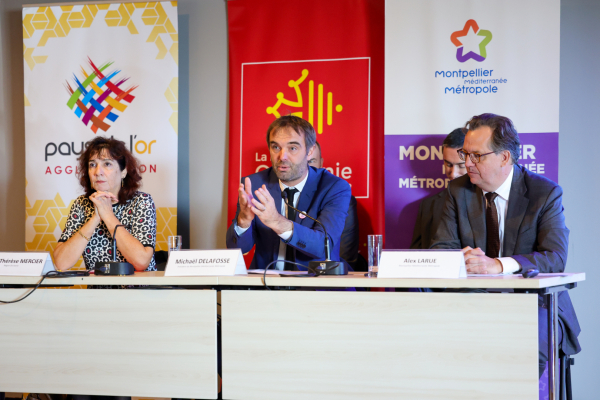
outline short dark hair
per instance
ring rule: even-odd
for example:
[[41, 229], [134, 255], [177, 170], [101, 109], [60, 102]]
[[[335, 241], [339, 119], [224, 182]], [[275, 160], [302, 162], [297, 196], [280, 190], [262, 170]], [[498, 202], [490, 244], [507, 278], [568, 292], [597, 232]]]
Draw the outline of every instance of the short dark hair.
[[322, 157], [321, 147], [319, 142], [317, 141], [316, 140], [315, 144], [317, 147], [319, 151], [319, 155]]
[[124, 203], [133, 197], [141, 185], [142, 178], [138, 170], [140, 165], [137, 160], [126, 147], [125, 143], [116, 139], [99, 136], [86, 143], [86, 147], [82, 154], [78, 157], [79, 167], [78, 176], [80, 184], [84, 188], [87, 198], [96, 191], [92, 186], [88, 171], [88, 163], [92, 156], [101, 154], [105, 152], [118, 163], [121, 171], [127, 168], [127, 174], [123, 181], [123, 186], [119, 192], [119, 203]]
[[307, 121], [299, 117], [292, 115], [286, 115], [278, 118], [270, 125], [267, 131], [267, 137], [266, 135], [267, 144], [270, 145], [270, 136], [272, 132], [275, 132], [283, 128], [291, 128], [299, 135], [304, 137], [305, 145], [307, 153], [316, 144], [316, 134], [312, 125]]
[[466, 123], [465, 128], [471, 131], [483, 126], [491, 127], [492, 135], [490, 143], [490, 149], [495, 152], [498, 152], [507, 150], [511, 153], [511, 157], [513, 164], [517, 164], [520, 156], [520, 139], [512, 121], [506, 117], [490, 113], [486, 113], [473, 117]]
[[447, 136], [443, 142], [443, 146], [454, 149], [459, 149], [463, 147], [464, 141], [465, 136], [467, 132], [467, 128], [457, 128], [447, 135]]

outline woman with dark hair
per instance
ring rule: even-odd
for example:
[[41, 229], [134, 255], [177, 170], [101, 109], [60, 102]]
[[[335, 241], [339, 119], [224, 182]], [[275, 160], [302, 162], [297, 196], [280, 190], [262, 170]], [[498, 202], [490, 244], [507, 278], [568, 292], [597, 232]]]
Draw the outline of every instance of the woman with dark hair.
[[117, 246], [116, 260], [133, 264], [136, 271], [155, 270], [154, 250], [156, 239], [156, 212], [154, 202], [149, 194], [138, 191], [142, 179], [138, 171], [138, 162], [122, 141], [110, 138], [97, 137], [86, 144], [86, 148], [78, 159], [79, 167], [78, 178], [86, 193], [78, 197], [71, 207], [65, 228], [54, 251], [54, 259], [57, 269], [64, 270], [72, 268], [82, 254], [87, 269], [93, 269], [96, 262], [112, 261], [112, 236], [117, 225], [124, 225], [116, 230]]

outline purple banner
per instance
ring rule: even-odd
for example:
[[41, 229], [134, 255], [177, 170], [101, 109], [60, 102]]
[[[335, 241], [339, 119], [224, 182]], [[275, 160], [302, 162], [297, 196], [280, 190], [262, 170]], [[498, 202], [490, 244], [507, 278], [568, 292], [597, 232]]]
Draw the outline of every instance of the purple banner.
[[[448, 184], [443, 169], [442, 143], [446, 135], [386, 135], [385, 143], [385, 249], [407, 249], [410, 245], [415, 222], [421, 200], [444, 189]], [[550, 133], [529, 133], [519, 134], [522, 145], [519, 163], [531, 171], [558, 182], [558, 132]]]

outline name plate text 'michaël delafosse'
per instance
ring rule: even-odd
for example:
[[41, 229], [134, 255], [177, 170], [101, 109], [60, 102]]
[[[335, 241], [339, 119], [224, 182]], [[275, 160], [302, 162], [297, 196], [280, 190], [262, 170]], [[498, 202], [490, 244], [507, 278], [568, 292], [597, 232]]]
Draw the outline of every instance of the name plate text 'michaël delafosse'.
[[165, 276], [229, 276], [243, 274], [247, 274], [244, 259], [240, 249], [228, 249], [224, 250], [191, 250], [171, 251], [165, 271]]

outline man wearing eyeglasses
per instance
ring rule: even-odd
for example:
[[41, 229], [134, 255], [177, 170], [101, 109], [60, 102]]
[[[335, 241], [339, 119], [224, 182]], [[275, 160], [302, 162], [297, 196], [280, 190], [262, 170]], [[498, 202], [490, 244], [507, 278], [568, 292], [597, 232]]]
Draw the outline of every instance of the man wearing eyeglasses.
[[[467, 132], [462, 150], [458, 150], [459, 157], [466, 162], [467, 174], [450, 182], [439, 228], [434, 235], [431, 248], [446, 249], [463, 248], [467, 272], [471, 274], [510, 274], [534, 268], [543, 273], [564, 272], [567, 256], [569, 230], [565, 224], [562, 202], [562, 190], [559, 185], [518, 165], [520, 140], [511, 120], [494, 114], [483, 114], [475, 117], [466, 123]], [[567, 291], [558, 295], [559, 321], [558, 337], [564, 353], [570, 355], [581, 351], [577, 338], [580, 328]], [[539, 331], [539, 375], [543, 373], [548, 356], [546, 311], [540, 307], [538, 311]]]

